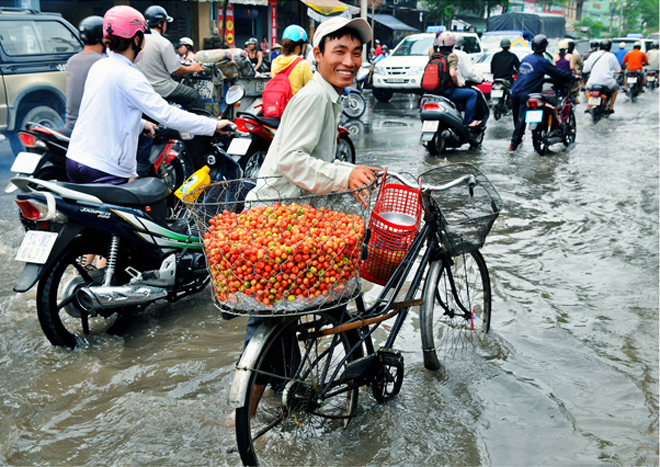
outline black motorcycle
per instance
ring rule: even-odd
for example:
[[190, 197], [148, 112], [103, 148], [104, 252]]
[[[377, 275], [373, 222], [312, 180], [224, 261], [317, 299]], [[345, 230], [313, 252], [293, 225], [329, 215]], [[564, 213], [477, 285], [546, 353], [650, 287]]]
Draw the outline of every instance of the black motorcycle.
[[625, 70], [625, 77], [627, 84], [627, 88], [626, 92], [631, 102], [636, 102], [637, 96], [641, 93], [643, 80], [644, 75], [642, 70]]
[[502, 116], [506, 116], [510, 114], [512, 110], [511, 97], [511, 86], [508, 81], [499, 79], [493, 81], [491, 92], [491, 107], [493, 112], [493, 116], [496, 121], [500, 119]]

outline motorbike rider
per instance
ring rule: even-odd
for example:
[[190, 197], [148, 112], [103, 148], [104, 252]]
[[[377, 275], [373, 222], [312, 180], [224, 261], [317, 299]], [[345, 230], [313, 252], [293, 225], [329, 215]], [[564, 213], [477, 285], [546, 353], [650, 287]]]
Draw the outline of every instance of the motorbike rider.
[[173, 20], [164, 8], [158, 5], [152, 5], [147, 8], [144, 15], [151, 32], [145, 35], [145, 43], [142, 60], [136, 66], [138, 70], [142, 72], [157, 93], [167, 100], [181, 105], [185, 109], [204, 109], [205, 105], [199, 93], [194, 89], [172, 80], [171, 74], [180, 76], [205, 70], [201, 63], [193, 62], [189, 66], [183, 65], [177, 55], [171, 42], [163, 36], [167, 30], [168, 26]]
[[448, 88], [439, 93], [453, 101], [460, 102], [464, 105], [465, 109], [464, 116], [464, 125], [471, 127], [479, 125], [481, 121], [474, 120], [475, 113], [478, 95], [475, 90], [464, 87], [465, 83], [459, 80], [458, 75], [459, 58], [453, 51], [456, 40], [454, 34], [445, 31], [436, 35], [434, 43], [435, 51], [441, 53], [446, 59], [452, 83]]
[[[638, 71], [642, 79], [642, 86], [646, 85], [646, 77], [643, 71], [644, 65], [648, 65], [648, 58], [646, 54], [641, 51], [641, 42], [636, 41], [633, 46], [633, 50], [627, 53], [624, 57], [622, 64], [626, 69], [626, 71]], [[627, 93], [628, 87], [627, 83], [628, 77], [624, 74], [624, 88]], [[644, 90], [642, 87], [642, 93]]]
[[108, 58], [98, 61], [91, 67], [82, 100], [78, 122], [73, 130], [67, 156], [67, 171], [70, 181], [77, 183], [102, 183], [119, 184], [134, 180], [137, 176], [136, 167], [136, 152], [139, 134], [143, 132], [154, 134], [155, 125], [142, 119], [142, 113], [179, 131], [195, 134], [211, 135], [232, 123], [227, 120], [218, 120], [189, 113], [168, 104], [151, 86], [144, 75], [135, 68], [134, 63], [140, 60], [145, 41], [145, 17], [132, 7], [122, 5], [111, 8], [103, 18], [104, 43], [109, 49]]
[[576, 43], [572, 40], [568, 40], [568, 47], [567, 52], [573, 56], [574, 67], [575, 73], [579, 76], [584, 66], [584, 63], [579, 53], [575, 49]]
[[187, 37], [183, 37], [179, 39], [176, 50], [179, 57], [180, 61], [192, 61], [195, 54], [194, 45], [193, 40]]
[[658, 72], [660, 68], [659, 52], [658, 47], [659, 46], [658, 41], [653, 41], [653, 48], [647, 53], [648, 63], [648, 70], [654, 71]]
[[[298, 57], [303, 53], [308, 37], [306, 31], [300, 26], [294, 24], [289, 26], [283, 31], [282, 42], [283, 53], [272, 62], [271, 69], [272, 75], [283, 72], [289, 68]], [[292, 94], [294, 95], [313, 78], [313, 74], [309, 64], [303, 57], [288, 74]]]
[[94, 63], [102, 58], [106, 47], [102, 44], [103, 34], [103, 18], [99, 16], [90, 16], [85, 18], [79, 23], [78, 28], [84, 47], [82, 51], [68, 59], [67, 63], [66, 114], [66, 128], [73, 129], [78, 117], [80, 104], [82, 99], [85, 82], [90, 68]]
[[263, 54], [258, 48], [259, 42], [256, 37], [251, 37], [247, 42], [247, 50], [246, 48], [247, 57], [252, 64], [256, 72], [260, 73], [268, 71], [262, 67], [264, 59]]
[[[621, 73], [621, 68], [615, 55], [610, 52], [612, 43], [607, 39], [603, 39], [600, 44], [600, 53], [592, 54], [585, 64], [584, 72], [589, 74], [589, 78], [587, 82], [587, 89], [589, 90], [598, 85], [607, 87], [610, 96], [610, 113], [614, 112], [613, 108], [618, 92], [618, 86], [615, 74]], [[586, 112], [592, 107], [588, 104]]]
[[600, 43], [598, 40], [594, 40], [590, 41], [590, 49], [584, 53], [583, 57], [582, 58], [583, 62], [587, 63], [586, 62], [591, 55], [597, 51], [598, 51]]
[[464, 36], [458, 35], [460, 36], [456, 36], [456, 40], [454, 48], [454, 53], [458, 58], [458, 64], [457, 71], [458, 81], [464, 83], [471, 81], [476, 83], [480, 83], [485, 79], [475, 71], [471, 60], [467, 54], [463, 49], [465, 42]]
[[500, 42], [501, 51], [494, 54], [491, 61], [490, 68], [494, 80], [502, 80], [506, 82], [509, 88], [514, 84], [514, 75], [518, 70], [520, 66], [520, 61], [517, 55], [510, 51], [511, 43], [510, 39], [504, 38]]
[[615, 56], [616, 56], [621, 66], [622, 64], [623, 66], [623, 59], [628, 52], [626, 49], [626, 43], [624, 42], [620, 42], [619, 45], [619, 49], [615, 52]]
[[573, 55], [568, 53], [568, 48], [569, 44], [567, 40], [561, 40], [558, 44], [559, 52], [553, 58], [553, 65], [562, 70], [571, 73], [573, 73], [575, 69], [575, 63], [574, 65]]
[[384, 43], [381, 47], [381, 52], [380, 54], [376, 54], [373, 61], [374, 65], [376, 64], [385, 58], [389, 56], [388, 50], [388, 46]]
[[559, 69], [547, 60], [543, 55], [548, 45], [548, 41], [545, 35], [539, 34], [532, 39], [532, 47], [533, 53], [528, 55], [522, 59], [519, 71], [518, 76], [512, 88], [512, 102], [513, 118], [515, 123], [515, 127], [510, 144], [509, 151], [515, 151], [520, 144], [526, 127], [525, 120], [527, 101], [530, 93], [541, 93], [546, 74], [558, 80], [568, 81], [573, 79], [573, 75], [565, 71]]

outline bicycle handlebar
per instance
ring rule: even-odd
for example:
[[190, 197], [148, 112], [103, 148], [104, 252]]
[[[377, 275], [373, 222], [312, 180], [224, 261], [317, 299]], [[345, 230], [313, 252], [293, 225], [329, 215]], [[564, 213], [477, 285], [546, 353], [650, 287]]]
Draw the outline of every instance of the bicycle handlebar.
[[[422, 184], [421, 187], [423, 191], [445, 191], [461, 184], [467, 184], [471, 193], [477, 183], [474, 175], [468, 174], [449, 182], [440, 185]], [[403, 175], [396, 172], [389, 172], [388, 170], [387, 175], [397, 179], [399, 181], [406, 186], [412, 189], [419, 189], [419, 182], [415, 183], [406, 180]], [[379, 172], [376, 176], [381, 177], [386, 173], [384, 172]]]

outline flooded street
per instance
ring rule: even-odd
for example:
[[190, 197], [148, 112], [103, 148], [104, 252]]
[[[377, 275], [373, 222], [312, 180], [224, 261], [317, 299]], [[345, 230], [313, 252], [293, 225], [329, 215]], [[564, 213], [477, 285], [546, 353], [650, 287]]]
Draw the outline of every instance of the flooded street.
[[[534, 153], [529, 131], [517, 153], [507, 153], [512, 130], [511, 117], [490, 121], [482, 148], [455, 150], [433, 159], [419, 142], [421, 131], [417, 98], [398, 95], [389, 104], [375, 103], [368, 92], [369, 108], [360, 121], [347, 121], [360, 163], [418, 174], [445, 162], [471, 162], [487, 175], [502, 197], [504, 208], [483, 249], [493, 289], [491, 334], [475, 352], [459, 353], [434, 375], [423, 367], [416, 309], [394, 345], [405, 357], [405, 376], [400, 396], [383, 406], [376, 403], [369, 388], [361, 390], [359, 414], [345, 430], [322, 435], [313, 449], [282, 453], [281, 464], [313, 465], [658, 465], [659, 281], [659, 107], [657, 91], [644, 93], [634, 105], [620, 95], [613, 116], [593, 126], [583, 103], [577, 107], [577, 142], [570, 148], [557, 144], [546, 158]], [[34, 289], [22, 296], [11, 292], [23, 264], [12, 261], [24, 235], [12, 196], [0, 195], [0, 465], [240, 465], [239, 454], [230, 452], [235, 443], [228, 394], [244, 337], [246, 318], [225, 321], [211, 302], [210, 289], [172, 305], [162, 302], [141, 313], [123, 337], [95, 336], [87, 348], [70, 351], [50, 346], [38, 324]], [[4, 189], [12, 159], [7, 141], [0, 142], [0, 184]]]

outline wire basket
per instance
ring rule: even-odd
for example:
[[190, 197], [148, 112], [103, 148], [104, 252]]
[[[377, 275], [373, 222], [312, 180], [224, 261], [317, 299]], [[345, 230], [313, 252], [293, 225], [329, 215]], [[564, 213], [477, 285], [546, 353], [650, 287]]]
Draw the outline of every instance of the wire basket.
[[353, 191], [319, 195], [312, 194], [291, 198], [273, 197], [261, 200], [253, 189], [259, 183], [259, 192], [279, 193], [275, 187], [281, 184], [281, 176], [255, 179], [244, 179], [210, 184], [193, 192], [195, 200], [186, 203], [202, 235], [208, 270], [212, 278], [214, 303], [224, 312], [236, 315], [271, 316], [316, 313], [319, 309], [335, 307], [346, 303], [361, 293], [360, 267], [361, 251], [369, 208], [357, 202]]
[[385, 285], [405, 256], [419, 231], [421, 219], [422, 209], [420, 198], [421, 189], [412, 189], [404, 185], [390, 182], [384, 177], [384, 181], [381, 186], [369, 220], [369, 227], [371, 234], [367, 248], [368, 253], [367, 258], [362, 264], [361, 273], [363, 278], [380, 285]]
[[477, 183], [472, 195], [466, 187], [458, 187], [445, 191], [432, 193], [431, 198], [437, 205], [440, 211], [439, 226], [441, 241], [450, 254], [455, 255], [465, 254], [483, 247], [487, 235], [502, 209], [502, 201], [497, 191], [485, 175], [472, 165], [464, 163], [458, 163], [441, 166], [428, 171], [421, 175], [422, 183], [427, 184], [440, 184], [452, 181], [464, 175], [473, 175], [476, 179]]

